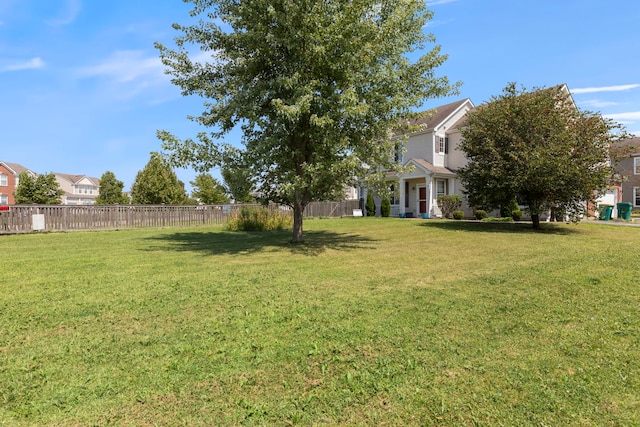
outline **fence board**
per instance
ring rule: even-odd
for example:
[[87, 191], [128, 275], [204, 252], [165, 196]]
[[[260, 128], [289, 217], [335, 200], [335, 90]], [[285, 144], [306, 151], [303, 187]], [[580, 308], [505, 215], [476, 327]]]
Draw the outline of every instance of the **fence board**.
[[[198, 226], [219, 226], [225, 223], [228, 215], [246, 205], [234, 204], [232, 205], [191, 205], [183, 206], [165, 205], [161, 206], [151, 205], [99, 205], [77, 206], [49, 205], [12, 205], [9, 212], [0, 211], [0, 234], [32, 232], [32, 215], [37, 214], [44, 215], [46, 231], [67, 231], [147, 228]], [[354, 209], [359, 208], [357, 199], [337, 202], [314, 202], [309, 204], [304, 211], [304, 217], [334, 217], [351, 216]], [[278, 209], [291, 210], [285, 206], [273, 207]]]

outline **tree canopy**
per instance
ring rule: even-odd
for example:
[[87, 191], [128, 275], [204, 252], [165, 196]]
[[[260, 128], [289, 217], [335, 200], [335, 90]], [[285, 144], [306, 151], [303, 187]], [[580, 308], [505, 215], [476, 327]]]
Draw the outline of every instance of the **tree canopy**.
[[189, 203], [185, 190], [184, 183], [180, 181], [175, 173], [167, 162], [156, 153], [152, 153], [150, 160], [142, 170], [137, 173], [136, 177], [131, 189], [131, 196], [133, 204], [182, 204]]
[[584, 214], [589, 203], [593, 203], [611, 182], [616, 159], [611, 157], [611, 147], [615, 141], [628, 137], [621, 126], [594, 113], [580, 111], [575, 105], [570, 95], [560, 86], [529, 91], [512, 83], [507, 86], [501, 95], [492, 97], [490, 102], [468, 113], [466, 124], [461, 130], [463, 139], [460, 146], [469, 160], [467, 165], [458, 172], [467, 194], [470, 205], [482, 209], [498, 209], [511, 203], [515, 199], [520, 203], [528, 206], [535, 228], [539, 228], [539, 216], [550, 209], [565, 212], [577, 221]]
[[33, 176], [26, 172], [19, 174], [19, 182], [14, 194], [16, 204], [61, 204], [62, 200], [61, 197], [64, 193], [56, 179], [54, 173], [41, 174], [34, 178]]
[[100, 179], [99, 195], [96, 199], [96, 204], [129, 204], [129, 198], [123, 193], [124, 183], [116, 178], [115, 174], [110, 171], [106, 171]]
[[[298, 1], [246, 0], [185, 0], [193, 4], [192, 17], [203, 17], [198, 23], [185, 26], [174, 23], [174, 28], [182, 34], [175, 38], [177, 49], [155, 44], [173, 82], [181, 88], [183, 95], [197, 95], [205, 99], [205, 112], [191, 119], [212, 130], [198, 134], [196, 139], [180, 139], [167, 131], [157, 132], [173, 165], [192, 166], [201, 172], [224, 165], [229, 153], [237, 151], [234, 145], [220, 141], [238, 125], [243, 131], [241, 163], [253, 178], [261, 198], [291, 206], [294, 212], [293, 241], [303, 240], [302, 216], [305, 206], [312, 201], [342, 198], [345, 185], [354, 185], [358, 176], [379, 182], [383, 181], [383, 169], [394, 171], [392, 131], [414, 108], [422, 106], [427, 99], [452, 94], [457, 86], [450, 84], [446, 77], [436, 77], [434, 70], [447, 59], [436, 45], [425, 51], [427, 45], [435, 42], [433, 35], [422, 32], [432, 15], [426, 8], [424, 0], [385, 1], [303, 0]], [[209, 57], [206, 61], [194, 59], [188, 49], [196, 45]]]
[[196, 176], [195, 180], [190, 182], [193, 188], [191, 195], [191, 197], [204, 204], [224, 204], [229, 203], [230, 200], [226, 193], [226, 190], [220, 182], [209, 174], [202, 173]]

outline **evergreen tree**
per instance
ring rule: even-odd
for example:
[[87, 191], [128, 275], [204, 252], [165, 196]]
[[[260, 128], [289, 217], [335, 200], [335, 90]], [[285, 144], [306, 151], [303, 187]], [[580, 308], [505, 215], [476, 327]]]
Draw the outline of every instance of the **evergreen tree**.
[[96, 204], [129, 204], [129, 198], [123, 194], [124, 183], [116, 178], [115, 174], [110, 171], [106, 171], [102, 176], [100, 180], [99, 196], [96, 199]]
[[156, 153], [152, 153], [151, 158], [143, 170], [139, 171], [131, 188], [131, 193], [132, 203], [137, 204], [184, 204], [188, 202], [184, 184], [177, 177], [175, 173], [169, 165]]

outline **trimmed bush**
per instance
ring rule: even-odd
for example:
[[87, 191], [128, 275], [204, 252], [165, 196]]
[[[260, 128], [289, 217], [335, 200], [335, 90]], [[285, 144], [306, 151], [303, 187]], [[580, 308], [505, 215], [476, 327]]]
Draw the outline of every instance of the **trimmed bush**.
[[475, 218], [478, 220], [482, 220], [488, 217], [488, 215], [486, 211], [482, 210], [475, 210], [474, 213]]
[[455, 210], [452, 214], [453, 218], [456, 220], [462, 220], [464, 217], [464, 212], [461, 210]]
[[372, 194], [368, 191], [366, 204], [365, 207], [367, 216], [375, 216], [375, 211], [376, 209], [374, 200]]
[[287, 211], [283, 211], [275, 209], [271, 209], [264, 207], [244, 206], [230, 214], [226, 223], [226, 228], [231, 231], [269, 231], [286, 229], [291, 227], [293, 223], [293, 219], [291, 213]]
[[459, 209], [462, 204], [462, 197], [456, 193], [452, 195], [437, 196], [437, 206], [441, 209], [443, 217], [447, 218], [451, 218], [454, 211]]
[[382, 200], [381, 205], [381, 216], [384, 217], [390, 217], [391, 211], [391, 204], [389, 198], [385, 198]]

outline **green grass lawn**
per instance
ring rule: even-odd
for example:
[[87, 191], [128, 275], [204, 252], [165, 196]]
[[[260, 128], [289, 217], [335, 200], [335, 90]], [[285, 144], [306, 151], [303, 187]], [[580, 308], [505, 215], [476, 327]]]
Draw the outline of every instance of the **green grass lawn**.
[[305, 221], [306, 245], [289, 245], [290, 232], [234, 233], [215, 228], [16, 235], [0, 237], [0, 425], [134, 426], [287, 425], [440, 425], [629, 426], [640, 424], [640, 228], [596, 225], [543, 224], [543, 232], [532, 232], [530, 225], [362, 218]]

